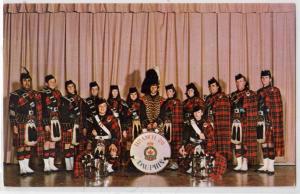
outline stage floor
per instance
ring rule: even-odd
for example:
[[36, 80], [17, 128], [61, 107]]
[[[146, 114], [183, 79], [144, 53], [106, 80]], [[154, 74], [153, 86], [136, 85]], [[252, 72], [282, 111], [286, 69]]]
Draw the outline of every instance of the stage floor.
[[165, 171], [152, 175], [146, 175], [138, 171], [128, 172], [125, 170], [121, 170], [101, 180], [92, 180], [85, 178], [73, 178], [72, 174], [64, 171], [49, 174], [45, 175], [40, 167], [34, 175], [23, 177], [18, 175], [18, 165], [4, 165], [4, 186], [20, 187], [18, 186], [27, 187], [45, 187], [43, 186], [52, 187], [52, 186], [59, 187], [81, 187], [88, 186], [95, 187], [93, 186], [106, 187], [175, 187], [173, 186], [182, 187], [203, 187], [226, 186], [234, 187], [245, 186], [295, 186], [296, 182], [296, 166], [275, 166], [275, 175], [271, 176], [254, 172], [254, 168], [250, 168], [248, 173], [236, 173], [229, 169], [219, 181], [203, 181], [194, 178], [184, 173], [177, 171], [163, 170]]

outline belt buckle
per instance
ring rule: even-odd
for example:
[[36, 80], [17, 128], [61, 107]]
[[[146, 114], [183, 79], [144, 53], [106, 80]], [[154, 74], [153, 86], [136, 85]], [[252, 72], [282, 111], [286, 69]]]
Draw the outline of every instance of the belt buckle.
[[93, 101], [92, 100], [88, 100], [87, 103], [88, 105], [93, 104]]
[[47, 89], [49, 90], [45, 90], [46, 95], [47, 94], [50, 94], [51, 92], [51, 90]]
[[28, 113], [31, 117], [32, 116], [34, 112], [32, 111], [34, 110], [29, 110]]
[[70, 102], [74, 102], [75, 101], [73, 97], [69, 99]]
[[240, 110], [236, 108], [237, 109], [234, 109], [235, 114], [236, 113], [240, 113]]
[[30, 119], [26, 122], [29, 124], [34, 124], [35, 123], [33, 119]]
[[29, 94], [27, 93], [23, 93], [22, 96], [23, 97], [25, 98], [29, 96]]
[[58, 117], [56, 116], [54, 116], [50, 119], [53, 120], [58, 120]]
[[263, 111], [258, 111], [258, 113], [261, 117], [262, 116], [264, 115], [263, 112]]

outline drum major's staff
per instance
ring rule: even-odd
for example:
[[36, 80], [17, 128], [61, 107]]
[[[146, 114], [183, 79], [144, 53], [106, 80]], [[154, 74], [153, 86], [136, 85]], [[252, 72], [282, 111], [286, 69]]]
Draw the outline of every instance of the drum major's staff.
[[9, 105], [9, 111], [10, 125], [13, 132], [13, 144], [16, 149], [16, 154], [20, 169], [20, 175], [27, 175], [35, 172], [30, 166], [32, 150], [37, 150], [37, 157], [43, 159], [45, 173], [54, 172], [59, 170], [55, 164], [57, 151], [61, 151], [64, 158], [65, 170], [70, 171], [74, 170], [74, 176], [80, 176], [79, 171], [82, 167], [81, 159], [97, 147], [100, 139], [104, 146], [108, 172], [113, 172], [121, 168], [133, 168], [131, 161], [130, 150], [133, 142], [140, 134], [151, 131], [159, 134], [167, 140], [171, 148], [171, 156], [167, 167], [172, 170], [183, 169], [190, 173], [191, 160], [187, 160], [189, 155], [204, 153], [214, 157], [214, 175], [224, 174], [227, 163], [232, 163], [234, 153], [237, 164], [233, 170], [239, 172], [246, 172], [249, 165], [257, 164], [257, 144], [262, 149], [263, 157], [263, 165], [255, 171], [262, 173], [274, 174], [274, 161], [276, 156], [284, 156], [284, 139], [282, 102], [280, 90], [273, 85], [273, 78], [269, 70], [262, 71], [260, 76], [262, 88], [255, 92], [250, 89], [247, 78], [241, 74], [235, 75], [236, 90], [228, 96], [223, 92], [218, 80], [212, 78], [208, 81], [209, 95], [202, 98], [195, 84], [190, 82], [186, 87], [186, 98], [182, 103], [177, 97], [177, 91], [173, 84], [166, 85], [167, 100], [159, 95], [159, 74], [155, 68], [147, 70], [141, 89], [142, 97], [135, 86], [130, 87], [126, 101], [122, 99], [118, 85], [111, 85], [108, 100], [99, 96], [99, 85], [94, 81], [90, 83], [90, 96], [84, 100], [77, 92], [76, 85], [71, 79], [65, 82], [66, 95], [64, 97], [57, 88], [56, 78], [52, 75], [45, 76], [45, 85], [43, 89], [38, 91], [32, 89], [32, 78], [25, 67], [25, 72], [21, 73], [20, 80], [21, 87], [10, 94]]

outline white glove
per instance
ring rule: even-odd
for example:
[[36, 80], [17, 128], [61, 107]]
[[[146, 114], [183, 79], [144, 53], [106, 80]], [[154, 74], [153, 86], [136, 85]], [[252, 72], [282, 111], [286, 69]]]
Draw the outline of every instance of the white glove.
[[143, 133], [146, 133], [147, 131], [146, 127], [145, 129], [144, 127], [142, 130]]

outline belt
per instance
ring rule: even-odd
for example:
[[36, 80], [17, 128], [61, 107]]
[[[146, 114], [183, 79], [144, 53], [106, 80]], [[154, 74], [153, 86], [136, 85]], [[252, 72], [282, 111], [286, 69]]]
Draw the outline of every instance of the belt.
[[49, 109], [53, 112], [58, 112], [58, 107], [48, 107], [48, 109]]
[[104, 136], [96, 136], [95, 139], [98, 140], [103, 140], [110, 139], [108, 135]]
[[236, 108], [235, 110], [234, 108], [234, 113], [240, 113], [240, 110]]
[[190, 137], [190, 141], [196, 144], [200, 144], [204, 141], [200, 139], [196, 139], [192, 137]]

